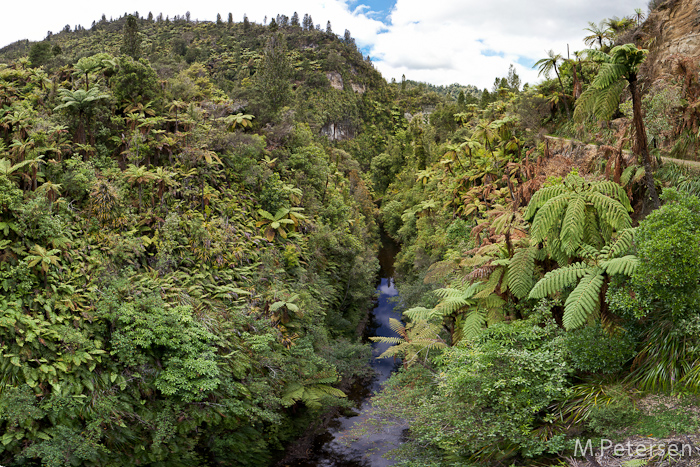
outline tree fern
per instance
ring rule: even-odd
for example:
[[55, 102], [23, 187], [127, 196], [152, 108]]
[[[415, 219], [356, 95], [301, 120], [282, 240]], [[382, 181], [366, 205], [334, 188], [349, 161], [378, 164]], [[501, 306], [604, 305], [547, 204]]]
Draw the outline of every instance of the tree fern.
[[533, 287], [533, 275], [536, 251], [535, 247], [530, 246], [526, 248], [521, 248], [517, 250], [511, 259], [508, 268], [508, 287], [512, 294], [519, 299], [525, 298]]
[[631, 208], [627, 195], [623, 188], [614, 182], [606, 181], [588, 182], [575, 172], [571, 172], [560, 185], [539, 190], [532, 198], [524, 217], [531, 220], [531, 240], [535, 243], [544, 243], [548, 255], [562, 266], [567, 264], [571, 258], [575, 258], [582, 244], [586, 243], [596, 248], [601, 248], [612, 236], [615, 231], [619, 231], [631, 227], [631, 219], [629, 215]]
[[600, 293], [607, 276], [618, 274], [633, 275], [639, 261], [635, 255], [618, 256], [627, 251], [632, 242], [635, 229], [628, 229], [623, 231], [612, 241], [598, 250], [586, 244], [582, 244], [578, 251], [579, 256], [584, 257], [587, 262], [579, 262], [559, 268], [549, 272], [534, 286], [529, 295], [530, 298], [542, 298], [550, 296], [567, 288], [578, 282], [578, 284], [566, 299], [563, 323], [566, 329], [570, 330], [582, 326], [597, 309], [600, 305]]
[[576, 194], [570, 200], [562, 222], [561, 233], [561, 239], [564, 250], [569, 256], [573, 256], [580, 245], [584, 235], [585, 225], [585, 213], [586, 201], [583, 196]]
[[588, 264], [582, 262], [578, 262], [565, 267], [559, 268], [549, 272], [536, 284], [529, 294], [529, 298], [543, 298], [551, 295], [561, 290], [574, 284], [587, 273], [590, 268]]
[[639, 261], [637, 257], [633, 255], [628, 255], [620, 258], [615, 258], [600, 262], [600, 267], [603, 268], [608, 275], [622, 274], [630, 276], [634, 273], [639, 263]]
[[568, 330], [575, 329], [581, 327], [598, 307], [599, 293], [603, 283], [603, 270], [597, 267], [588, 271], [566, 300], [563, 321], [564, 327]]
[[439, 336], [439, 326], [422, 320], [404, 326], [400, 321], [392, 318], [390, 321], [390, 327], [401, 337], [371, 337], [370, 339], [375, 342], [394, 344], [377, 358], [391, 358], [397, 356], [403, 358], [406, 366], [412, 365], [422, 353], [427, 358], [430, 350], [447, 347], [445, 343]]
[[571, 197], [571, 193], [563, 193], [556, 197], [549, 199], [538, 211], [532, 223], [531, 232], [531, 237], [534, 242], [540, 242], [546, 239], [549, 233], [556, 224], [560, 224], [562, 216], [566, 211], [567, 205]]

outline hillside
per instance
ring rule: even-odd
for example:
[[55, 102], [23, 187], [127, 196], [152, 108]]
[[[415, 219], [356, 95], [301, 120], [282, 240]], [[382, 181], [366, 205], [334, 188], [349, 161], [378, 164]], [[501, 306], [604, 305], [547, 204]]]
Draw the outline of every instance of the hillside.
[[[398, 455], [404, 466], [578, 464], [575, 440], [606, 438], [616, 442], [643, 437], [652, 447], [697, 433], [700, 383], [700, 235], [700, 179], [688, 168], [663, 161], [698, 159], [700, 80], [692, 43], [682, 57], [669, 55], [677, 30], [688, 31], [694, 0], [657, 4], [648, 16], [605, 19], [589, 50], [565, 59], [552, 53], [535, 64], [554, 76], [524, 90], [513, 68], [488, 91], [457, 85], [439, 87], [411, 81], [387, 83], [357, 48], [348, 30], [341, 36], [309, 26], [310, 18], [278, 16], [268, 24], [129, 16], [51, 35], [39, 43], [20, 41], [0, 51], [0, 465], [66, 465], [269, 466], [282, 459], [289, 444], [349, 405], [343, 390], [369, 378], [370, 347], [359, 339], [376, 291], [377, 250], [383, 233], [402, 245], [393, 267], [403, 321], [391, 324], [397, 336], [380, 338], [403, 363], [373, 404], [374, 418], [359, 431], [381, 430], [398, 419], [408, 428]], [[649, 32], [663, 22], [666, 31], [653, 42]], [[670, 62], [671, 72], [655, 74]]]

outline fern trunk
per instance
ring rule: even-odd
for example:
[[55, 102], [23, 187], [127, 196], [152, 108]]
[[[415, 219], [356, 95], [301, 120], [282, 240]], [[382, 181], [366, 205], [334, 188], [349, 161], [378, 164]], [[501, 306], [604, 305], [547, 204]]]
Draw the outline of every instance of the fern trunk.
[[554, 69], [558, 79], [560, 85], [562, 90], [562, 99], [569, 121], [572, 118], [568, 103], [566, 96], [565, 89], [562, 82], [561, 78], [555, 65]]
[[651, 157], [649, 153], [646, 133], [641, 110], [641, 101], [638, 86], [636, 73], [630, 73], [627, 79], [629, 83], [632, 97], [633, 109], [633, 122], [635, 129], [634, 153], [641, 156], [645, 170], [645, 180], [649, 195], [652, 199], [655, 209], [660, 206], [658, 194], [655, 187], [652, 170]]

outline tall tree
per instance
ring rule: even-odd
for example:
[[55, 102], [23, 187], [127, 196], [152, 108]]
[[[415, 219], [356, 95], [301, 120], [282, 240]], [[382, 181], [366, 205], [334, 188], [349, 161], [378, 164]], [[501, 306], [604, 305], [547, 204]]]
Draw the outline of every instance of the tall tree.
[[121, 51], [124, 54], [130, 56], [136, 60], [140, 59], [141, 53], [141, 39], [139, 35], [137, 19], [132, 15], [127, 16], [127, 17], [123, 32], [123, 41]]
[[584, 37], [584, 42], [590, 47], [594, 46], [594, 44], [598, 43], [599, 49], [603, 50], [607, 48], [607, 46], [604, 42], [611, 40], [613, 33], [606, 21], [601, 21], [597, 26], [594, 22], [589, 22], [589, 27], [583, 30], [591, 33], [588, 36]]
[[543, 75], [548, 76], [550, 71], [554, 71], [559, 82], [562, 92], [562, 100], [568, 116], [571, 120], [571, 114], [566, 97], [566, 93], [558, 69], [557, 64], [563, 57], [559, 54], [554, 54], [553, 50], [548, 50], [548, 56], [536, 62], [532, 68], [539, 67], [539, 75]]
[[267, 115], [272, 116], [278, 112], [289, 100], [291, 96], [290, 87], [290, 79], [292, 70], [287, 55], [286, 45], [282, 36], [277, 33], [269, 38], [260, 66], [255, 76], [257, 91], [264, 110], [258, 115]]
[[649, 50], [639, 49], [632, 43], [614, 47], [609, 54], [598, 50], [592, 49], [585, 51], [592, 59], [601, 62], [600, 70], [591, 84], [582, 94], [576, 106], [575, 117], [582, 120], [586, 115], [594, 114], [598, 119], [605, 120], [610, 119], [618, 108], [621, 93], [628, 86], [632, 97], [633, 113], [633, 124], [635, 136], [633, 150], [642, 160], [645, 170], [645, 180], [649, 194], [656, 208], [661, 204], [654, 184], [651, 157], [649, 153], [647, 137], [641, 110], [641, 100], [638, 82], [638, 71]]

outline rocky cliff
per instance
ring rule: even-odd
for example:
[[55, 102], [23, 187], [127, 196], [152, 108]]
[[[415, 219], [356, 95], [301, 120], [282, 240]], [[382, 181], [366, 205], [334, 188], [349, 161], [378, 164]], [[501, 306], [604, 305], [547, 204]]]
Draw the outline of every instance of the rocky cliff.
[[650, 54], [647, 60], [647, 75], [653, 82], [660, 78], [671, 74], [674, 58], [680, 56], [700, 58], [700, 0], [668, 0], [660, 4], [650, 12], [649, 16], [642, 29], [645, 37], [644, 46], [650, 49]]

